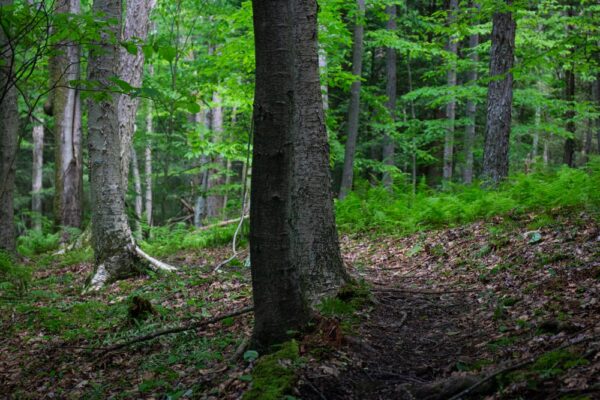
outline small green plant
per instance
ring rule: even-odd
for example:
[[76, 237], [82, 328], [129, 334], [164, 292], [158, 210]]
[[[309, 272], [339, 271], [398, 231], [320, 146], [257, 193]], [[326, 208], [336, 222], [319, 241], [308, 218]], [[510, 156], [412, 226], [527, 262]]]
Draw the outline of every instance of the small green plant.
[[22, 296], [27, 293], [31, 280], [31, 270], [23, 265], [15, 264], [12, 258], [7, 252], [0, 251], [0, 291], [4, 291], [13, 295]]

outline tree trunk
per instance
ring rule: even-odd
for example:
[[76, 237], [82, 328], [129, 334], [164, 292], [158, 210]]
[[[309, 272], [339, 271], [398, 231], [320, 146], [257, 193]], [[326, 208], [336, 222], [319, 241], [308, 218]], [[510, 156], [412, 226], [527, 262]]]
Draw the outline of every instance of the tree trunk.
[[252, 347], [262, 350], [287, 339], [289, 330], [301, 330], [310, 319], [310, 306], [320, 301], [324, 295], [334, 295], [347, 278], [341, 258], [334, 218], [329, 165], [329, 149], [324, 121], [319, 80], [317, 40], [317, 4], [315, 0], [284, 0], [269, 2], [255, 0], [253, 4], [256, 57], [256, 87], [253, 118], [255, 127], [251, 195], [250, 241], [255, 319]]
[[[206, 203], [207, 217], [216, 217], [221, 216], [223, 205], [223, 195], [218, 192], [224, 182], [222, 170], [223, 158], [218, 154], [214, 159], [214, 163], [220, 167], [213, 169], [209, 172], [208, 183], [208, 194]], [[218, 92], [213, 92], [213, 102], [214, 106], [211, 111], [211, 127], [213, 134], [213, 141], [216, 142], [223, 140], [223, 109], [221, 97]]]
[[[456, 109], [456, 100], [453, 93], [451, 95], [451, 100], [446, 106], [446, 116], [448, 125], [445, 133], [443, 163], [443, 176], [444, 182], [452, 181], [453, 169], [454, 138]], [[447, 73], [447, 82], [448, 90], [453, 92], [457, 81], [456, 69], [457, 43], [457, 39], [455, 35], [451, 35], [448, 41], [447, 49], [450, 54], [450, 64]], [[458, 8], [458, 0], [450, 0], [450, 9], [448, 15], [448, 25], [453, 26], [455, 19], [455, 14]]]
[[365, 0], [357, 0], [357, 9], [353, 37], [353, 49], [352, 72], [355, 80], [351, 84], [349, 107], [348, 108], [348, 126], [343, 169], [339, 195], [339, 199], [344, 199], [352, 189], [353, 179], [353, 169], [356, 147], [359, 126], [360, 104], [360, 98], [363, 50], [364, 26]]
[[[121, 162], [122, 180], [121, 187], [125, 194], [128, 187], [128, 181], [131, 151], [130, 150], [133, 137], [139, 98], [124, 94], [118, 97], [118, 117], [121, 142]], [[150, 14], [155, 4], [155, 0], [127, 0], [127, 9], [121, 39], [123, 41], [139, 40], [144, 41], [147, 37], [150, 24]], [[130, 54], [124, 47], [119, 46], [119, 60], [118, 77], [135, 88], [140, 87], [142, 83], [144, 60], [144, 54], [139, 47], [136, 54]]]
[[[390, 117], [391, 122], [394, 123], [396, 119], [397, 76], [396, 59], [396, 50], [390, 47], [386, 49], [386, 92], [387, 100], [386, 104]], [[395, 145], [394, 140], [389, 134], [385, 134], [383, 140], [382, 157], [384, 165], [390, 167], [394, 166]], [[393, 33], [397, 28], [396, 21], [396, 5], [392, 5], [387, 7], [388, 20], [386, 29]], [[392, 185], [392, 176], [390, 171], [384, 171], [382, 181], [384, 186], [389, 189]]]
[[[207, 154], [202, 154], [200, 160], [200, 170], [201, 168], [198, 193], [194, 209], [194, 225], [197, 227], [201, 227], [206, 216], [206, 195], [208, 188], [209, 171], [207, 167], [208, 159]], [[202, 110], [195, 115], [195, 122], [199, 125], [200, 139], [202, 142], [205, 137], [204, 132], [210, 130], [210, 125], [207, 110]]]
[[38, 231], [42, 231], [42, 196], [41, 196], [43, 177], [43, 158], [44, 136], [44, 129], [43, 125], [34, 125], [32, 134], [33, 138], [32, 187], [32, 228]]
[[485, 133], [483, 174], [484, 178], [489, 184], [496, 185], [508, 176], [509, 165], [509, 143], [512, 117], [513, 77], [511, 70], [513, 66], [516, 23], [513, 19], [511, 12], [496, 12], [493, 16], [493, 27], [491, 40], [490, 67], [490, 75], [491, 79], [488, 88], [486, 134]]
[[135, 223], [135, 232], [136, 238], [140, 239], [142, 235], [142, 227], [141, 223], [142, 219], [143, 207], [142, 190], [141, 181], [138, 163], [138, 159], [137, 154], [132, 143], [130, 147], [131, 155], [131, 167], [133, 175], [134, 181], [134, 188], [135, 196], [134, 201]]
[[535, 127], [533, 135], [532, 146], [532, 159], [535, 160], [538, 155], [539, 141], [541, 125], [541, 116], [542, 118], [541, 106], [536, 106], [535, 113]]
[[573, 69], [569, 69], [565, 71], [565, 99], [568, 103], [568, 109], [565, 116], [567, 120], [566, 129], [573, 137], [566, 139], [564, 145], [563, 163], [570, 167], [574, 167], [575, 157], [575, 143], [576, 125], [574, 120], [575, 114], [574, 106], [572, 103], [574, 99], [575, 91], [575, 75]]
[[[17, 101], [17, 95], [13, 79], [13, 52], [2, 29], [0, 29], [0, 48], [4, 49], [0, 54], [0, 151], [0, 250], [5, 250], [11, 253], [16, 253], [14, 217], [14, 203], [16, 158], [18, 143], [18, 131], [19, 125]], [[12, 1], [5, 0], [0, 0], [0, 6], [12, 5]]]
[[[465, 141], [464, 145], [465, 149], [465, 167], [463, 173], [463, 180], [465, 184], [471, 184], [473, 180], [474, 157], [473, 150], [475, 140], [476, 122], [476, 116], [477, 106], [475, 100], [469, 99], [466, 104], [466, 117], [468, 121], [465, 130]], [[479, 56], [476, 48], [479, 43], [479, 35], [476, 33], [470, 35], [469, 40], [469, 46], [471, 50], [470, 57], [473, 64], [471, 69], [467, 72], [467, 79], [471, 85], [476, 85], [478, 77], [477, 67], [479, 60]]]
[[152, 224], [153, 197], [152, 184], [152, 147], [151, 136], [153, 132], [153, 120], [151, 103], [149, 103], [148, 112], [146, 119], [146, 127], [148, 138], [146, 142], [145, 153], [145, 208], [146, 222], [150, 227]]
[[[596, 77], [595, 86], [595, 100], [597, 104], [597, 107], [600, 107], [600, 73], [598, 73]], [[596, 120], [597, 138], [598, 154], [600, 154], [600, 118], [599, 116]]]
[[[118, 114], [119, 94], [107, 93], [104, 98], [91, 100], [88, 114], [90, 181], [92, 216], [92, 242], [95, 258], [95, 270], [89, 286], [91, 290], [99, 289], [105, 284], [120, 279], [129, 277], [140, 272], [125, 208], [125, 193], [123, 175], [123, 159], [122, 141]], [[100, 14], [103, 21], [115, 21], [102, 32], [98, 49], [90, 52], [88, 69], [89, 73], [89, 80], [108, 86], [111, 78], [119, 75], [119, 46], [114, 40], [121, 30], [121, 0], [94, 0], [93, 11]]]
[[[82, 116], [80, 95], [78, 87], [70, 87], [70, 81], [76, 81], [81, 79], [80, 64], [80, 47], [74, 42], [62, 42], [58, 47], [58, 53], [49, 60], [50, 77], [52, 84], [56, 86], [52, 92], [49, 100], [51, 104], [51, 113], [55, 118], [55, 185], [54, 212], [56, 223], [61, 226], [81, 228], [83, 220], [83, 172], [82, 131], [81, 120]], [[59, 0], [56, 4], [56, 13], [80, 13], [80, 0]], [[68, 240], [66, 231], [64, 230], [62, 240]]]
[[319, 66], [320, 72], [321, 90], [323, 98], [323, 108], [325, 113], [328, 111], [329, 107], [328, 91], [327, 74], [327, 54], [324, 48], [320, 47], [319, 50]]

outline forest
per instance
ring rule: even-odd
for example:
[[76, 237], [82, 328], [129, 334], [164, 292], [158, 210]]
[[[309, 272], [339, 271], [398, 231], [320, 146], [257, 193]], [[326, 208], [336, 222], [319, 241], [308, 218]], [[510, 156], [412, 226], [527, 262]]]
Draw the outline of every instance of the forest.
[[479, 399], [600, 400], [600, 2], [589, 0], [0, 0], [0, 399], [27, 399], [458, 400]]

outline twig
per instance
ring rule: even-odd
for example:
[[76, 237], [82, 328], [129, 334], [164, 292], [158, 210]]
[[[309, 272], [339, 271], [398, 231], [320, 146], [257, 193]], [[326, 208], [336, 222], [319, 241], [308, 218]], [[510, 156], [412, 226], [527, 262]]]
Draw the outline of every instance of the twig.
[[227, 314], [223, 314], [218, 316], [193, 323], [173, 328], [168, 328], [159, 330], [152, 333], [136, 337], [121, 343], [102, 349], [105, 353], [117, 350], [135, 343], [151, 340], [157, 337], [169, 334], [182, 332], [195, 329], [214, 323], [218, 322], [227, 318], [233, 317], [245, 314], [253, 311], [253, 307], [246, 307]]
[[[485, 383], [495, 378], [496, 376], [519, 369], [527, 365], [534, 363], [541, 355], [534, 355], [524, 360], [496, 371], [486, 376], [464, 390], [457, 394], [449, 398], [449, 400], [458, 400], [467, 395], [480, 386]], [[585, 338], [580, 338], [573, 341], [570, 341], [550, 351], [557, 351], [578, 344], [595, 339], [595, 337], [583, 337]]]
[[[235, 218], [229, 220], [223, 221], [210, 225], [197, 228], [196, 231], [201, 231], [208, 230], [212, 228], [226, 226], [240, 221], [240, 218]], [[248, 215], [244, 215], [243, 218], [244, 220], [248, 218], [250, 216]]]

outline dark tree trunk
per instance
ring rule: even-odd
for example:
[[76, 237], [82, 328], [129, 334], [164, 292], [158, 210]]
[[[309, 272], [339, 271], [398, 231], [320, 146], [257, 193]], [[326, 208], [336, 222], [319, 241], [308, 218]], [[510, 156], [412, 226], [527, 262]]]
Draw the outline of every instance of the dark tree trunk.
[[[471, 184], [473, 180], [473, 169], [474, 163], [473, 148], [475, 140], [476, 120], [475, 122], [477, 106], [476, 103], [473, 99], [468, 99], [466, 105], [466, 117], [468, 121], [465, 130], [464, 150], [465, 154], [465, 167], [463, 173], [463, 180], [465, 184]], [[477, 65], [479, 61], [479, 57], [477, 52], [475, 49], [479, 43], [479, 35], [476, 33], [470, 35], [469, 42], [469, 46], [471, 50], [470, 58], [473, 63], [473, 67], [467, 72], [467, 79], [471, 85], [475, 85], [478, 78]]]
[[[72, 42], [63, 42], [58, 47], [58, 52], [49, 61], [49, 65], [51, 84], [56, 85], [51, 94], [50, 101], [51, 112], [55, 120], [55, 185], [54, 212], [56, 223], [61, 226], [81, 228], [83, 219], [83, 166], [81, 118], [82, 116], [80, 94], [78, 88], [70, 86], [70, 81], [76, 81], [81, 79], [80, 64], [80, 51], [79, 46]], [[72, 13], [76, 14], [80, 12], [80, 0], [57, 0], [55, 12], [60, 13]], [[67, 231], [64, 231], [63, 240], [67, 239]]]
[[[392, 122], [395, 122], [396, 118], [397, 79], [397, 65], [396, 50], [390, 47], [386, 49], [386, 92], [387, 100], [386, 105]], [[394, 166], [395, 144], [394, 140], [390, 135], [385, 134], [383, 139], [382, 156], [383, 162], [385, 166]], [[397, 10], [395, 4], [387, 7], [388, 20], [387, 23], [387, 30], [391, 32], [397, 30], [396, 17]], [[388, 171], [384, 171], [382, 180], [383, 184], [387, 188], [391, 188], [392, 184], [392, 174]]]
[[[18, 118], [17, 95], [14, 84], [13, 71], [13, 53], [3, 30], [0, 28], [0, 46], [3, 50], [0, 55], [0, 183], [0, 249], [15, 253], [14, 203], [16, 156], [18, 144], [18, 132], [19, 122]], [[0, 6], [12, 5], [12, 1], [0, 0]]]
[[361, 78], [362, 70], [362, 62], [364, 43], [364, 23], [363, 19], [365, 11], [365, 4], [364, 0], [357, 0], [357, 12], [355, 22], [353, 37], [353, 49], [352, 72], [355, 80], [352, 82], [348, 112], [348, 127], [343, 170], [339, 194], [339, 198], [342, 199], [352, 190], [353, 178], [353, 170], [359, 126]]
[[575, 75], [572, 68], [565, 71], [565, 99], [568, 103], [568, 109], [565, 115], [567, 120], [566, 129], [572, 136], [572, 137], [566, 139], [564, 145], [563, 163], [570, 167], [574, 167], [575, 157], [575, 141], [576, 125], [574, 121], [575, 113], [573, 102], [575, 93]]
[[329, 152], [324, 120], [319, 79], [317, 45], [317, 4], [315, 0], [284, 0], [268, 2], [255, 0], [253, 4], [256, 54], [256, 87], [253, 118], [255, 126], [251, 193], [250, 242], [255, 320], [253, 347], [262, 350], [288, 338], [288, 331], [302, 329], [309, 319], [311, 306], [327, 295], [333, 295], [347, 278], [341, 259], [334, 219], [329, 167]]
[[[448, 125], [446, 129], [444, 145], [443, 170], [443, 176], [444, 182], [451, 181], [453, 173], [454, 138], [456, 111], [456, 99], [452, 93], [451, 99], [446, 106], [446, 116]], [[454, 90], [457, 81], [456, 66], [456, 59], [458, 48], [457, 37], [453, 34], [448, 41], [447, 49], [451, 57], [447, 74], [447, 84], [450, 91]], [[452, 25], [455, 20], [455, 14], [458, 8], [458, 0], [450, 0], [450, 8], [448, 16], [448, 25]]]
[[512, 17], [512, 12], [496, 12], [493, 17], [493, 23], [490, 68], [490, 81], [488, 89], [487, 108], [487, 117], [484, 150], [483, 177], [488, 183], [495, 185], [507, 177], [509, 166], [509, 142], [511, 129], [513, 88], [513, 76], [511, 70], [513, 66], [516, 24]]

